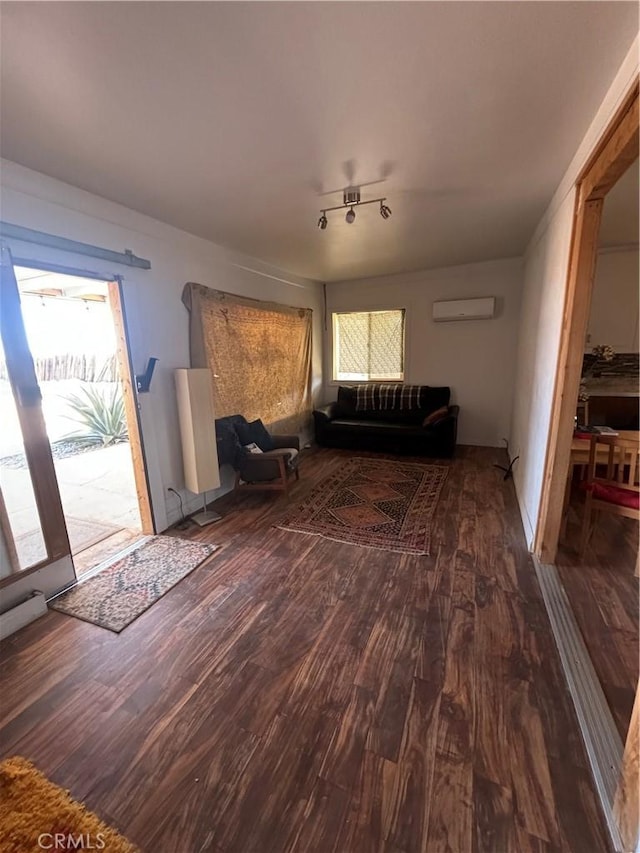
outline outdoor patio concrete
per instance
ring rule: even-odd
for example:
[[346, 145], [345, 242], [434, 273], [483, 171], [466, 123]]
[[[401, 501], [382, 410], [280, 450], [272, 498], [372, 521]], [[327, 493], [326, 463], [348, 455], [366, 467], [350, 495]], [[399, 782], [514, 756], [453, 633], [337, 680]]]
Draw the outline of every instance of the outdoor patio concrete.
[[[65, 516], [106, 525], [116, 528], [140, 528], [140, 521], [130, 448], [128, 442], [54, 461], [55, 465]], [[28, 469], [1, 468], [0, 483], [7, 508], [13, 533], [16, 538], [40, 528]]]

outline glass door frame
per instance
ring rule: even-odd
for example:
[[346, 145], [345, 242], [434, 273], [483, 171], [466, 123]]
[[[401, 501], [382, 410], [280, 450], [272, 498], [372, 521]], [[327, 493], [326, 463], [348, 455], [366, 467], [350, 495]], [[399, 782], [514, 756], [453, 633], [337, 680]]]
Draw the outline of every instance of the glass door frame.
[[62, 560], [68, 560], [72, 563], [70, 546], [52, 453], [42, 409], [42, 397], [31, 352], [29, 347], [22, 314], [20, 295], [10, 250], [4, 243], [0, 248], [0, 330], [6, 361], [7, 372], [14, 398], [24, 445], [24, 449], [47, 554], [46, 558], [32, 565], [11, 573], [0, 580], [0, 589], [4, 588], [34, 572], [42, 570]]

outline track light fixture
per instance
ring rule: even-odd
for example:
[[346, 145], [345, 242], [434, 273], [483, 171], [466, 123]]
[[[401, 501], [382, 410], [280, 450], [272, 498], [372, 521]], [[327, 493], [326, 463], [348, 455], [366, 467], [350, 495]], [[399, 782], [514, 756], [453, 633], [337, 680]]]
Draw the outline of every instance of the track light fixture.
[[348, 208], [345, 219], [348, 224], [352, 224], [355, 221], [356, 215], [355, 207], [375, 203], [380, 203], [380, 214], [384, 220], [389, 218], [392, 212], [390, 208], [385, 204], [386, 198], [378, 198], [365, 201], [361, 201], [360, 187], [348, 187], [343, 192], [343, 204], [331, 207], [321, 210], [321, 215], [318, 221], [318, 227], [322, 230], [326, 230], [328, 223], [326, 213], [335, 210], [341, 210]]

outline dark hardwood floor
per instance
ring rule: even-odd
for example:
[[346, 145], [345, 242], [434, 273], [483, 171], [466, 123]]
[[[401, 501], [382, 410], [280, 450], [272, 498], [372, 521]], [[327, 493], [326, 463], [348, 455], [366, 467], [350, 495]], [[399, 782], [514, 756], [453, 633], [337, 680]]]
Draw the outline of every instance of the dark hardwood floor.
[[584, 560], [579, 556], [580, 528], [582, 521], [583, 496], [575, 490], [572, 496], [569, 513], [566, 538], [560, 544], [557, 559], [558, 570], [623, 742], [626, 738], [639, 676], [639, 580], [634, 574], [638, 545], [638, 521], [601, 513], [595, 526]]
[[[149, 853], [310, 853], [515, 851], [607, 851], [609, 847], [568, 692], [519, 520], [513, 488], [492, 465], [505, 460], [499, 450], [460, 447], [435, 516], [431, 557], [419, 557], [367, 549], [272, 528], [287, 506], [285, 498], [265, 492], [224, 497], [217, 505], [225, 519], [191, 535], [221, 543], [222, 549], [119, 635], [53, 611], [2, 644], [0, 738], [3, 755], [21, 753]], [[326, 471], [350, 454], [323, 450], [304, 456], [292, 501], [302, 497]]]

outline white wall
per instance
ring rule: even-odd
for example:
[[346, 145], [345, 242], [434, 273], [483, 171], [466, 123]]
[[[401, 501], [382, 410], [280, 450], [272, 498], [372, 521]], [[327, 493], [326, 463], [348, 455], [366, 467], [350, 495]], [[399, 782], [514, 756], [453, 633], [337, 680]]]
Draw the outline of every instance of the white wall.
[[538, 519], [543, 473], [553, 397], [553, 389], [558, 360], [575, 196], [575, 183], [580, 172], [638, 73], [638, 42], [636, 38], [534, 234], [525, 255], [524, 285], [520, 325], [511, 446], [513, 454], [520, 454], [514, 476], [527, 542], [532, 544]]
[[[142, 372], [150, 355], [159, 358], [150, 393], [140, 395], [142, 430], [148, 464], [153, 508], [159, 531], [179, 518], [177, 499], [166, 492], [169, 485], [182, 490], [188, 510], [198, 505], [198, 499], [183, 490], [183, 473], [173, 373], [173, 368], [189, 366], [188, 335], [188, 315], [180, 299], [183, 285], [190, 281], [246, 296], [313, 309], [313, 391], [315, 400], [322, 383], [322, 329], [323, 301], [321, 284], [293, 276], [258, 261], [222, 248], [116, 204], [4, 160], [0, 174], [2, 219], [11, 223], [122, 252], [126, 248], [151, 261], [151, 270], [141, 270], [29, 244], [9, 241], [13, 254], [107, 274], [124, 275], [124, 300], [135, 372]], [[229, 488], [228, 478], [220, 492]]]
[[597, 260], [585, 351], [589, 353], [594, 346], [603, 344], [612, 346], [618, 353], [638, 353], [639, 295], [639, 253], [637, 248], [622, 249], [599, 249]]
[[569, 240], [573, 215], [574, 197], [571, 193], [554, 217], [554, 226], [537, 243], [530, 247], [526, 257], [520, 328], [518, 338], [518, 357], [511, 443], [513, 456], [519, 455], [514, 475], [527, 542], [532, 543], [540, 497], [544, 462], [559, 345], [569, 253]]
[[[520, 259], [509, 259], [399, 275], [332, 283], [327, 286], [328, 326], [325, 351], [325, 401], [335, 400], [337, 383], [331, 382], [332, 344], [330, 312], [401, 308], [406, 308], [405, 382], [414, 384], [449, 385], [452, 390], [452, 401], [460, 406], [458, 441], [463, 444], [503, 446], [502, 439], [509, 436], [513, 393], [516, 340], [520, 303], [522, 264]], [[495, 319], [436, 323], [432, 319], [432, 303], [438, 300], [475, 297], [496, 296], [497, 312]]]

